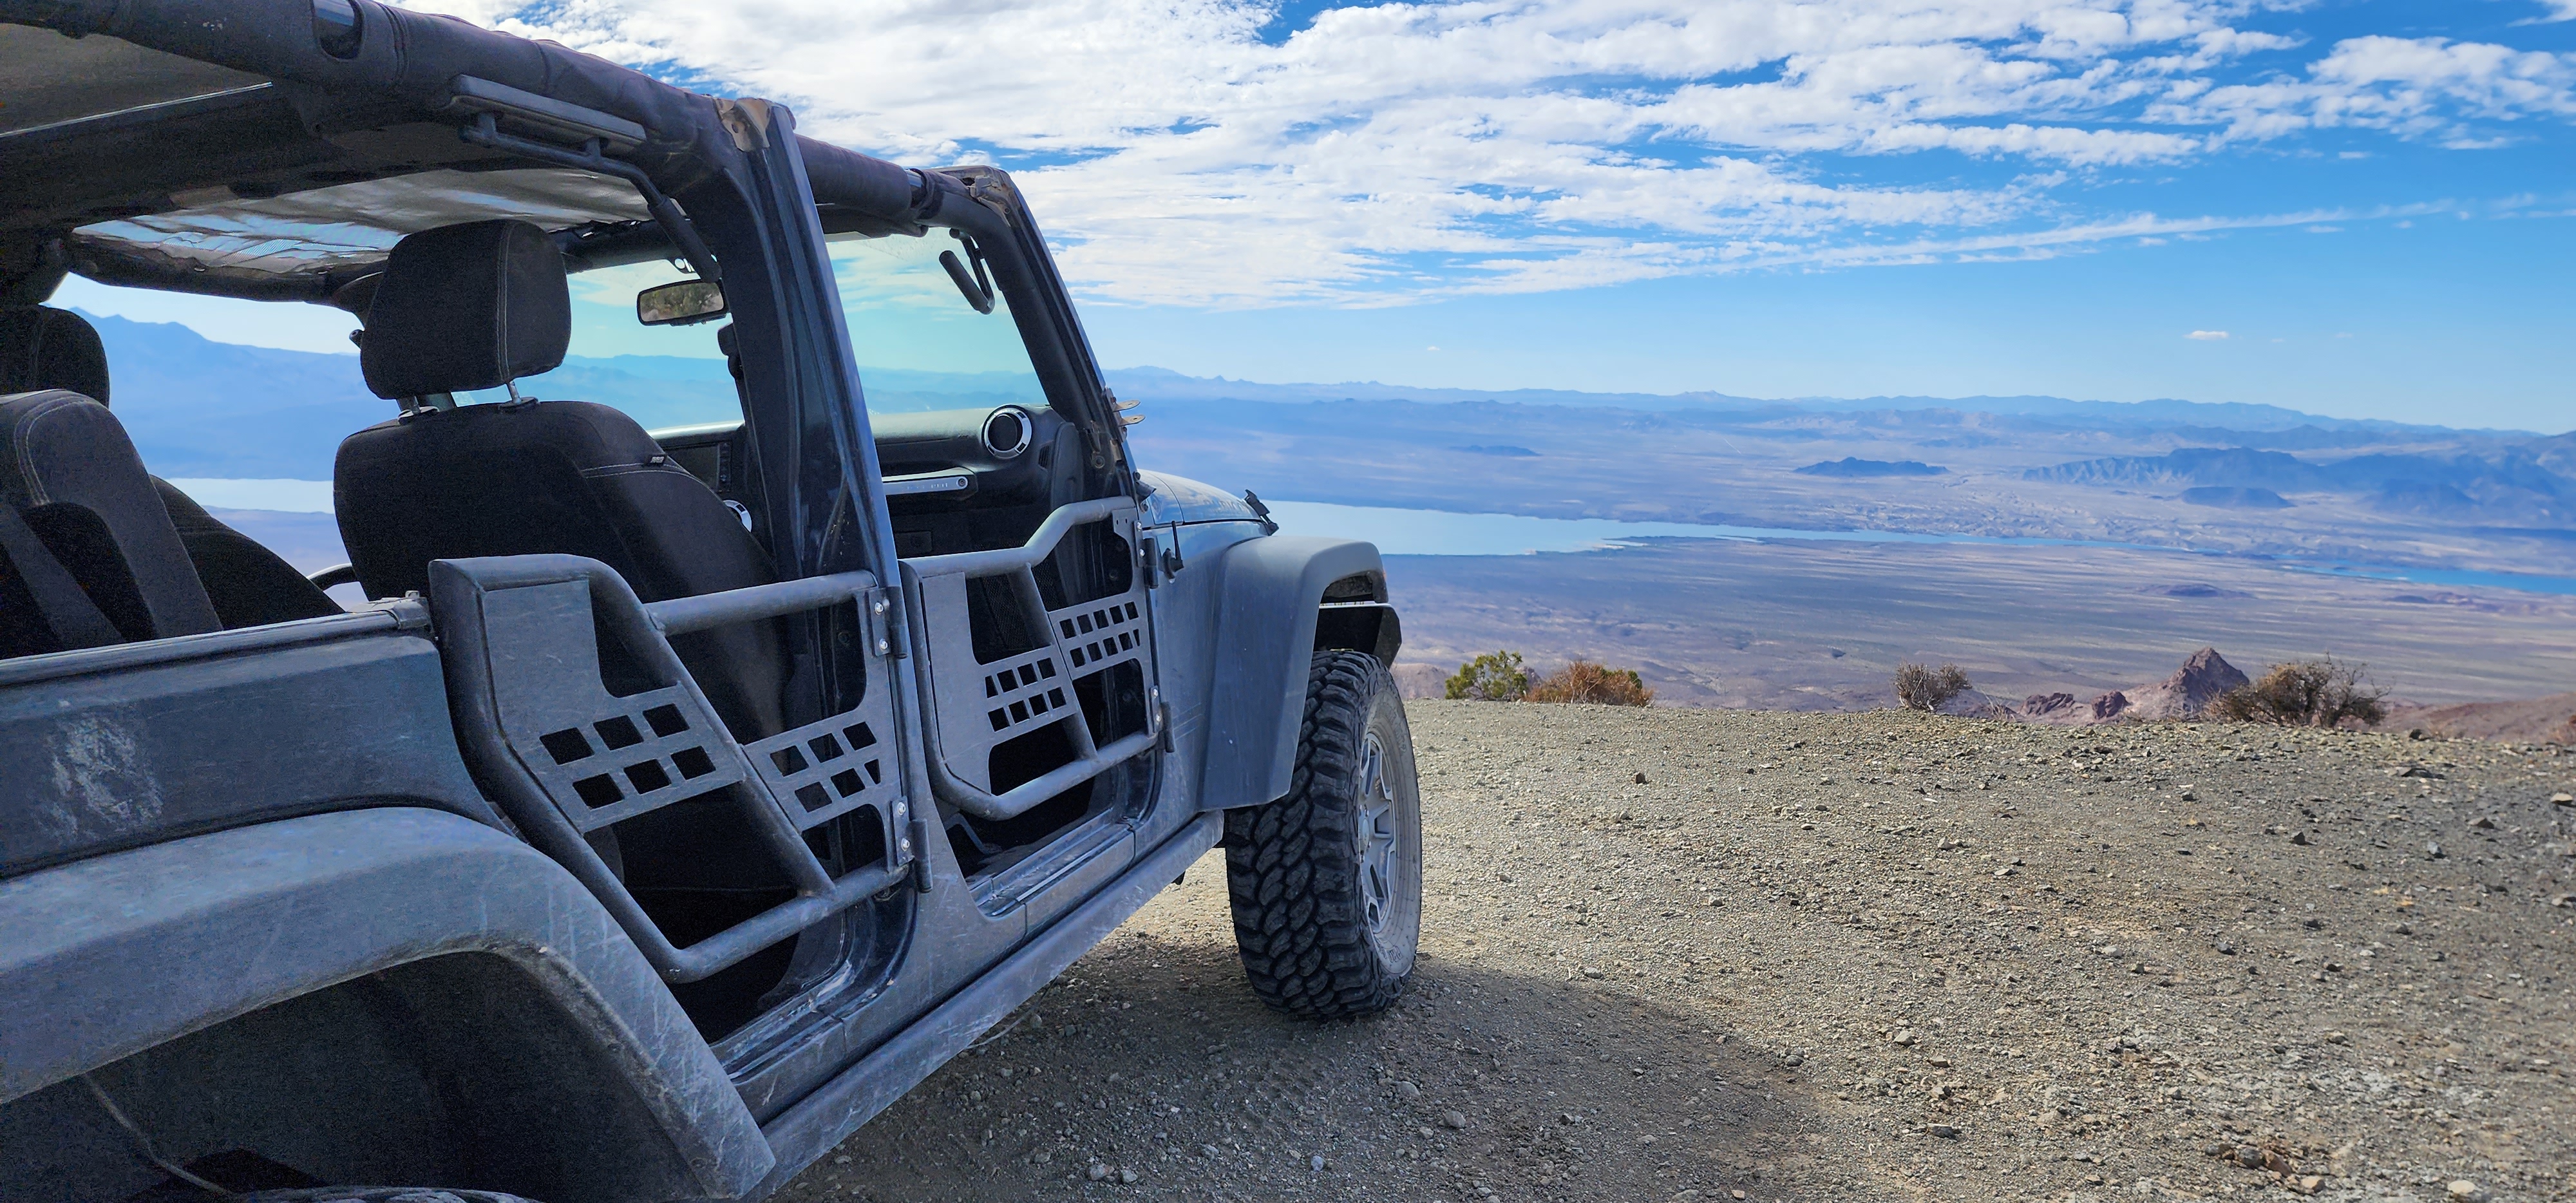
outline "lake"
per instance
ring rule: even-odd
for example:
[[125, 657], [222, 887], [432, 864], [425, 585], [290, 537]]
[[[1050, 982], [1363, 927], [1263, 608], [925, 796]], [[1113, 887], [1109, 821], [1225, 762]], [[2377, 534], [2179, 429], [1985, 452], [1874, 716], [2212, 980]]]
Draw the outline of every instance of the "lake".
[[[2097, 547], [2197, 556], [2221, 554], [2126, 543], [1864, 530], [1833, 531], [1704, 524], [1549, 518], [1296, 501], [1268, 501], [1274, 519], [1286, 533], [1360, 538], [1375, 542], [1384, 554], [1481, 556], [1613, 550], [1652, 540], [1677, 538], [1738, 540]], [[2267, 558], [2282, 569], [2445, 587], [2484, 587], [2576, 596], [2576, 578], [2466, 570]], [[331, 484], [325, 480], [184, 478], [171, 482], [208, 508], [328, 514], [332, 509]]]
[[[1829, 531], [1705, 524], [1549, 518], [1293, 501], [1266, 501], [1283, 532], [1368, 539], [1389, 555], [1504, 555], [1611, 550], [1665, 538], [1788, 541], [2112, 548], [2187, 556], [2216, 556], [2224, 553], [2117, 542], [1862, 530]], [[2283, 569], [2433, 586], [2500, 588], [2576, 596], [2576, 577], [2255, 557], [2229, 557], [2267, 562]]]

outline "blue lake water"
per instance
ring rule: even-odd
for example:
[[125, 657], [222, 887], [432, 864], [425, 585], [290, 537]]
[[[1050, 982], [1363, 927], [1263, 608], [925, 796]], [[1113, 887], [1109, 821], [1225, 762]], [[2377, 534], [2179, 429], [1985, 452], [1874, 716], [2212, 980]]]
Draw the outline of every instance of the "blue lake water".
[[2225, 553], [2116, 542], [1879, 531], [1828, 531], [1704, 524], [1548, 518], [1272, 500], [1272, 516], [1285, 532], [1369, 539], [1388, 555], [1505, 555], [1606, 550], [1637, 546], [1648, 539], [1683, 538], [1776, 542], [1846, 542], [2102, 548], [2248, 560], [2290, 570], [2435, 586], [2501, 588], [2576, 596], [2576, 577], [2232, 556]]
[[[1388, 555], [1497, 555], [1596, 551], [1638, 546], [1645, 540], [1683, 538], [1748, 541], [1961, 544], [2111, 548], [2188, 556], [2223, 554], [2114, 542], [1875, 531], [1830, 531], [1704, 524], [1551, 518], [1293, 501], [1271, 501], [1272, 516], [1287, 533], [1366, 538]], [[2285, 569], [2441, 587], [2483, 587], [2576, 596], [2576, 577], [2264, 558], [2255, 561]], [[209, 508], [321, 513], [331, 512], [330, 482], [281, 479], [178, 479], [171, 482]]]

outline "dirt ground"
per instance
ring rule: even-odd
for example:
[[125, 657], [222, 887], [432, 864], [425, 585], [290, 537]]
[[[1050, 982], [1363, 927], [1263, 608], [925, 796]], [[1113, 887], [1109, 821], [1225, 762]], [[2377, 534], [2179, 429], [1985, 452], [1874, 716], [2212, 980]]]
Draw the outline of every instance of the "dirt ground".
[[1232, 946], [1219, 856], [1212, 856], [1014, 1017], [787, 1188], [785, 1200], [1533, 1200], [2326, 1198], [2351, 1200], [2576, 1199], [2576, 900], [2576, 756], [2554, 747], [2188, 724], [2068, 730], [1898, 714], [1797, 714], [1409, 702], [1423, 769], [1428, 877], [1422, 963], [1404, 1003], [1372, 1021], [1315, 1026], [1270, 1015], [1247, 992]]

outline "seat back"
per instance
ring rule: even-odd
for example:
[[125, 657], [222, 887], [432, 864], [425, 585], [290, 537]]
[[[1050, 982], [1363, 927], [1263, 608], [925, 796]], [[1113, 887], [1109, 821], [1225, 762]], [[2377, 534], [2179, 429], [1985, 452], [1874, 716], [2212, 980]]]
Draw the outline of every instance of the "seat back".
[[[342, 613], [341, 607], [274, 552], [214, 518], [168, 481], [148, 477], [223, 627], [234, 628]], [[108, 405], [110, 372], [103, 342], [91, 324], [76, 312], [41, 306], [0, 307], [0, 393], [65, 390]]]
[[[104, 406], [80, 394], [54, 389], [0, 397], [0, 504], [6, 504], [123, 640], [134, 641], [216, 630], [220, 624], [185, 549], [123, 428]], [[47, 612], [61, 607], [40, 604], [41, 584], [51, 571], [26, 547], [23, 555], [0, 554], [8, 563], [0, 573], [0, 655], [24, 655], [65, 647]]]
[[[354, 434], [340, 447], [334, 477], [335, 508], [352, 564], [370, 597], [427, 589], [427, 566], [434, 559], [548, 553], [580, 555], [607, 563], [645, 602], [747, 587], [775, 580], [768, 555], [712, 490], [674, 463], [639, 425], [620, 411], [581, 401], [534, 401], [421, 409]], [[398, 400], [493, 387], [561, 363], [569, 338], [563, 261], [550, 240], [523, 223], [485, 222], [411, 235], [397, 245], [372, 304], [362, 354], [369, 384], [379, 395]], [[783, 645], [774, 622], [760, 622], [678, 637], [672, 646], [737, 737], [747, 741], [782, 730]]]

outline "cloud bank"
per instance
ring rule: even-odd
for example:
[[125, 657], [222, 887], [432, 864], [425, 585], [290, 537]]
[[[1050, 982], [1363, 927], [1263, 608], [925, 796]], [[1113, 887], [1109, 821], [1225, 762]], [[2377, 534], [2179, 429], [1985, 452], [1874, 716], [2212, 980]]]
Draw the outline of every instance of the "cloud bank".
[[1093, 300], [1156, 304], [1395, 303], [1458, 292], [1551, 290], [1746, 267], [2036, 255], [2094, 240], [2287, 220], [2168, 219], [2092, 209], [2085, 195], [2109, 173], [2165, 171], [2334, 128], [2471, 149], [2576, 115], [2576, 57], [2431, 37], [2362, 36], [2321, 45], [2253, 28], [2267, 0], [1804, 0], [1469, 0], [1329, 9], [1290, 29], [1272, 5], [1241, 0], [745, 0], [719, 5], [682, 0], [432, 0], [420, 4], [649, 68], [706, 90], [769, 96], [794, 106], [807, 133], [913, 164], [986, 159], [1011, 167], [1032, 197], [1071, 281]]

